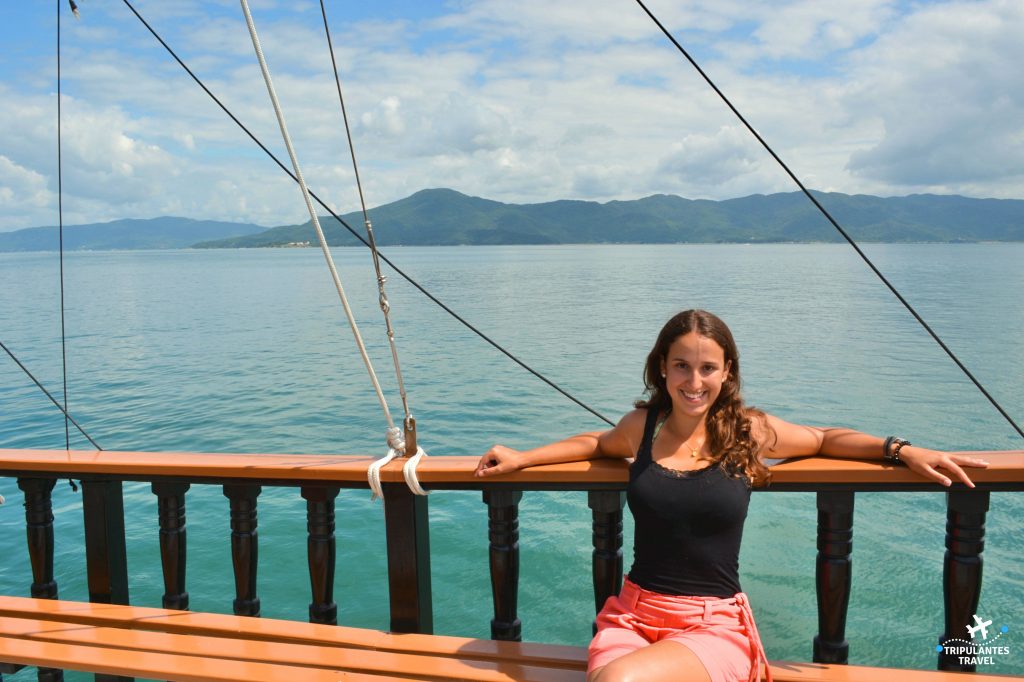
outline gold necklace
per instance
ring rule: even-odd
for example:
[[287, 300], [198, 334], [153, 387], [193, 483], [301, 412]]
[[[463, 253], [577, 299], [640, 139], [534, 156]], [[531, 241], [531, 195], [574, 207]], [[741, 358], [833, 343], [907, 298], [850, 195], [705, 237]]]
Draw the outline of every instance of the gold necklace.
[[[689, 446], [689, 438], [683, 441], [683, 445], [685, 448], [690, 450], [692, 459], [697, 459], [700, 451], [706, 439], [706, 435], [702, 436], [699, 441], [696, 448]], [[657, 439], [668, 420], [668, 414], [658, 422], [652, 440], [652, 442]]]
[[691, 458], [698, 459], [699, 452], [705, 442], [706, 436], [701, 438], [695, 448], [689, 445], [689, 439], [683, 443], [684, 447], [685, 447], [691, 451]]

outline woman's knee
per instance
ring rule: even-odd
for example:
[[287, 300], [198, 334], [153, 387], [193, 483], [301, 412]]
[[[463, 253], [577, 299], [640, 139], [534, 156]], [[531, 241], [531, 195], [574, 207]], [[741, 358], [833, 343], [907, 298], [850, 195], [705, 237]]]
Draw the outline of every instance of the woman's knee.
[[710, 677], [703, 664], [693, 651], [683, 644], [671, 640], [651, 645], [625, 655], [592, 672], [586, 679], [590, 682], [710, 682]]
[[618, 659], [592, 672], [587, 678], [587, 682], [641, 682], [641, 678], [636, 673], [635, 669], [631, 669], [630, 665], [621, 663], [622, 659]]

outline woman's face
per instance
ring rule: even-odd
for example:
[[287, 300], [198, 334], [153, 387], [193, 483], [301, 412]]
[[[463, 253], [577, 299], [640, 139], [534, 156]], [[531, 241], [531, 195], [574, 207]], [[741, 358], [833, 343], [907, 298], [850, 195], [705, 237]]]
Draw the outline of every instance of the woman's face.
[[674, 412], [695, 417], [705, 416], [720, 394], [722, 385], [729, 376], [730, 364], [726, 362], [724, 349], [715, 341], [694, 331], [677, 337], [670, 346], [661, 368], [668, 394], [672, 401]]

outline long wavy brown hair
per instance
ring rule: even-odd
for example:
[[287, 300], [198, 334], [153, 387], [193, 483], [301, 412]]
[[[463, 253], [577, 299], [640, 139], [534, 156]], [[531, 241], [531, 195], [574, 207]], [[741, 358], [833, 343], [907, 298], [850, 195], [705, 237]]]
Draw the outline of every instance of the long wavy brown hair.
[[661, 371], [671, 345], [678, 337], [694, 332], [714, 341], [724, 350], [725, 360], [730, 369], [717, 398], [706, 414], [705, 421], [707, 443], [715, 462], [720, 462], [727, 473], [734, 476], [746, 476], [753, 487], [766, 486], [770, 480], [769, 470], [760, 460], [759, 451], [767, 443], [758, 443], [751, 432], [753, 420], [757, 419], [765, 438], [774, 439], [775, 435], [762, 411], [745, 405], [740, 393], [741, 381], [739, 354], [733, 337], [727, 325], [714, 314], [701, 310], [686, 310], [675, 315], [663, 326], [645, 364], [644, 377], [647, 399], [636, 401], [635, 407], [657, 410], [659, 414], [671, 412], [672, 403]]

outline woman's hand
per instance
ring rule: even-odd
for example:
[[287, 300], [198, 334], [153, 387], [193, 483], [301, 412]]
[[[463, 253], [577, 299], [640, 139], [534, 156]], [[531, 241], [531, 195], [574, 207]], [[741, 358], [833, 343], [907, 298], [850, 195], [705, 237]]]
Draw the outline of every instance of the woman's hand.
[[974, 484], [962, 467], [985, 468], [989, 465], [987, 461], [977, 458], [945, 452], [910, 446], [906, 446], [900, 449], [899, 458], [911, 470], [948, 488], [952, 482], [949, 477], [941, 473], [937, 469], [945, 469], [970, 488], [975, 488]]
[[494, 445], [489, 451], [482, 456], [475, 471], [474, 475], [478, 477], [509, 473], [523, 468], [524, 462], [521, 452], [501, 445]]

